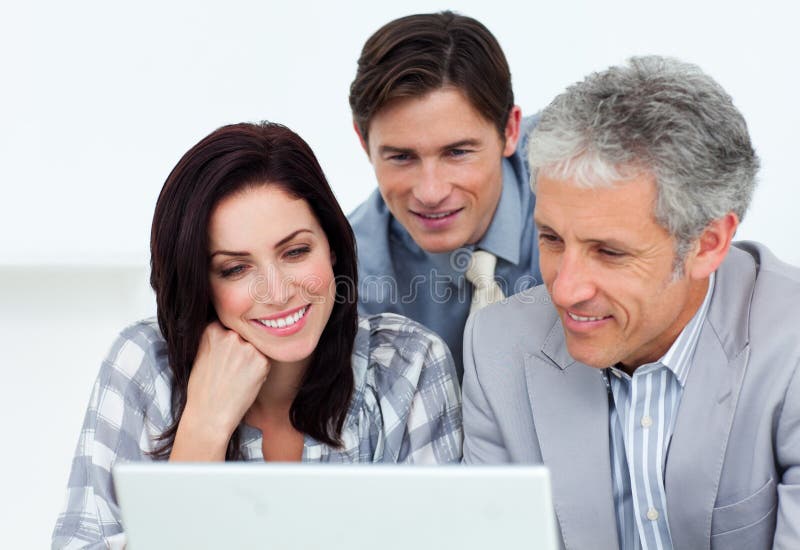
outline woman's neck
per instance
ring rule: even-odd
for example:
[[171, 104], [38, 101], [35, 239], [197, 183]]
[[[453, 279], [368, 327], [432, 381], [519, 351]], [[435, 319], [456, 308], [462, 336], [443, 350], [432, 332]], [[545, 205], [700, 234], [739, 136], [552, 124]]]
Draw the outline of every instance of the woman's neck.
[[254, 420], [262, 420], [269, 417], [276, 421], [283, 416], [288, 421], [289, 410], [299, 390], [307, 365], [281, 363], [271, 361], [269, 373], [248, 413], [248, 417], [252, 416]]
[[259, 429], [262, 433], [262, 452], [265, 461], [301, 461], [303, 452], [303, 434], [295, 429], [291, 422], [289, 413], [300, 386], [306, 367], [301, 365], [272, 363], [266, 380], [254, 402], [245, 416], [245, 422]]

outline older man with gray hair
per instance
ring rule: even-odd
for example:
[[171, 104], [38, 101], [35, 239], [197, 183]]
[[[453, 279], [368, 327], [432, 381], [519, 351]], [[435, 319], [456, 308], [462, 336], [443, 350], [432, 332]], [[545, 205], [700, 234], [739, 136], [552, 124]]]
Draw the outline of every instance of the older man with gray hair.
[[643, 57], [592, 75], [567, 89], [546, 108], [530, 139], [529, 158], [537, 201], [534, 214], [544, 284], [470, 316], [464, 335], [464, 451], [466, 463], [545, 463], [551, 470], [555, 507], [563, 546], [571, 548], [800, 549], [800, 270], [778, 261], [762, 244], [731, 241], [752, 197], [758, 164], [744, 120], [726, 92], [696, 66], [661, 57]]

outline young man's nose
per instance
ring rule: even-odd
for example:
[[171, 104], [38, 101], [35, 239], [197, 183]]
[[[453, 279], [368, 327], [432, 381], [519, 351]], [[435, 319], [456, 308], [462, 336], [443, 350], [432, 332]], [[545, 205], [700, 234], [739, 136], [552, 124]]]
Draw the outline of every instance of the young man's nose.
[[447, 181], [445, 172], [439, 168], [435, 162], [429, 163], [422, 163], [412, 192], [415, 199], [422, 205], [428, 208], [433, 208], [439, 205], [449, 196], [453, 186]]

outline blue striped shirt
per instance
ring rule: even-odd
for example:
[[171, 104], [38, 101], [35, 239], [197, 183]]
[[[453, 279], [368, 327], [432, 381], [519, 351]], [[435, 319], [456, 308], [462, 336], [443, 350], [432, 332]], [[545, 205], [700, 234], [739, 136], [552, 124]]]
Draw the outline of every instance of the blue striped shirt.
[[664, 479], [666, 458], [683, 389], [686, 382], [701, 329], [705, 320], [714, 285], [714, 277], [712, 273], [703, 303], [669, 349], [659, 361], [639, 366], [631, 376], [616, 367], [606, 369], [605, 374], [610, 396], [610, 441], [613, 489], [618, 532], [621, 550], [655, 549], [662, 550], [673, 549], [668, 521]]

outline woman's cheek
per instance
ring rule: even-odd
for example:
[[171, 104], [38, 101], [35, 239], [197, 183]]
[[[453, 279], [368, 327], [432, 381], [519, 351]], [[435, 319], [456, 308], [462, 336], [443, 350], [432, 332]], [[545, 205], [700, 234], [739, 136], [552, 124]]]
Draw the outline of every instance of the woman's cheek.
[[224, 282], [217, 285], [214, 291], [214, 303], [218, 317], [223, 318], [238, 317], [249, 310], [253, 302], [252, 293], [250, 287], [249, 278], [243, 278], [237, 281]]

